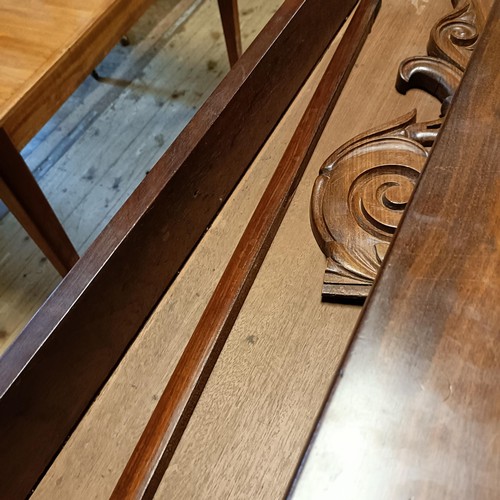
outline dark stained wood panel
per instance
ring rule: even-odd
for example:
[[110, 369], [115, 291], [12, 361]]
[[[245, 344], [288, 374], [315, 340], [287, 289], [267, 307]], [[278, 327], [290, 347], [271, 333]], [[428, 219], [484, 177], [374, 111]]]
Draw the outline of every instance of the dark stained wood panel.
[[3, 357], [0, 366], [0, 427], [0, 468], [6, 487], [3, 494], [16, 497], [27, 494], [94, 397], [197, 242], [241, 177], [322, 53], [355, 3], [351, 0], [342, 1], [340, 6], [327, 0], [287, 0], [228, 75], [91, 247], [71, 271]]
[[500, 497], [500, 370], [498, 352], [500, 325], [500, 147], [500, 75], [497, 68], [500, 55], [500, 4], [498, 0], [494, 4], [486, 27], [447, 117], [445, 123], [384, 264], [357, 328], [354, 341], [295, 486], [293, 498], [306, 498], [315, 485], [330, 498], [364, 498], [492, 499]]

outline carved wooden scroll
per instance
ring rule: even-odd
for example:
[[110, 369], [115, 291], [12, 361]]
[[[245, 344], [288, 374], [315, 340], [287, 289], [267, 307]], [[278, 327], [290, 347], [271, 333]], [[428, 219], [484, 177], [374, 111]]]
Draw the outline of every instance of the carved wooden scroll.
[[432, 29], [427, 48], [427, 51], [429, 55], [441, 58], [453, 64], [464, 72], [472, 52], [475, 47], [480, 32], [482, 32], [484, 25], [484, 21], [479, 11], [472, 0], [452, 0], [452, 3], [455, 8], [453, 12], [439, 20]]
[[[284, 216], [295, 189], [298, 184], [357, 57], [367, 37], [380, 6], [380, 0], [362, 0], [357, 8], [291, 139], [224, 272], [157, 404], [111, 496], [115, 500], [152, 498], [172, 457], [213, 368]], [[338, 7], [342, 7], [343, 0], [336, 0]], [[340, 11], [336, 21], [342, 22]]]
[[428, 45], [428, 56], [416, 56], [404, 60], [399, 68], [395, 89], [404, 94], [410, 89], [419, 88], [438, 98], [442, 104], [440, 118], [430, 122], [417, 123], [415, 110], [380, 127], [367, 131], [344, 144], [326, 160], [314, 185], [311, 201], [311, 224], [314, 235], [327, 260], [323, 289], [323, 299], [363, 299], [367, 296], [421, 172], [461, 78], [484, 22], [476, 10], [473, 1], [453, 0], [454, 11], [437, 22], [432, 29]]

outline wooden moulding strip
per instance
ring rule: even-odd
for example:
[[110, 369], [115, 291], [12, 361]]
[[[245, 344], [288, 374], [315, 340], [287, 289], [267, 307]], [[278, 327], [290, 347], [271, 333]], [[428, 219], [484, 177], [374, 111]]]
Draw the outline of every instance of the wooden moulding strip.
[[[496, 0], [453, 102], [358, 323], [347, 359], [307, 451], [292, 491], [308, 495], [321, 473], [322, 464], [329, 463], [332, 470], [342, 469], [343, 478], [349, 478], [349, 496], [363, 496], [362, 492], [371, 492], [372, 498], [432, 498], [437, 490], [439, 498], [499, 498], [500, 445], [497, 438], [500, 409], [500, 373], [498, 365], [498, 336], [500, 324], [500, 188], [498, 159], [500, 155], [500, 121], [498, 115], [500, 103], [500, 80], [498, 72], [500, 53], [500, 0]], [[332, 498], [346, 497], [346, 482], [336, 477], [322, 485], [322, 494]], [[362, 436], [346, 453], [345, 436]]]
[[293, 195], [349, 74], [369, 32], [380, 4], [380, 0], [362, 0], [307, 107], [278, 166], [236, 248], [155, 409], [130, 458], [113, 492], [112, 499], [124, 499], [153, 498], [158, 486], [179, 442], [214, 366], [289, 205]]
[[91, 402], [196, 244], [243, 174], [355, 4], [355, 0], [287, 0], [281, 7], [188, 125], [42, 307], [5, 354], [0, 363], [0, 467], [4, 496], [11, 498], [24, 497], [36, 482]]

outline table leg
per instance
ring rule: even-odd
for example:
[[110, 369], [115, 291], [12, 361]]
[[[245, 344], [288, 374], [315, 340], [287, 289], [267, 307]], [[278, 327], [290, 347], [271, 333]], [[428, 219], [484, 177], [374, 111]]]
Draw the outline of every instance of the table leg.
[[0, 197], [60, 274], [64, 276], [78, 260], [78, 255], [76, 251], [28, 167], [3, 128], [0, 128]]
[[233, 66], [239, 58], [241, 54], [241, 42], [237, 0], [218, 0], [219, 7], [223, 28], [230, 65]]

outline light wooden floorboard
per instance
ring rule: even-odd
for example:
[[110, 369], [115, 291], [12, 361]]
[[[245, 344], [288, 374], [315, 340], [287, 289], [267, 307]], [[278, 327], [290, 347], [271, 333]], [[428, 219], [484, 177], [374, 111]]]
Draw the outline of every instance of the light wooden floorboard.
[[[98, 82], [89, 77], [22, 152], [78, 251], [83, 253], [198, 109], [229, 69], [217, 4], [216, 0], [158, 0], [139, 21], [129, 33], [132, 44], [127, 47], [117, 46], [96, 69], [105, 80]], [[0, 222], [0, 352], [6, 349], [61, 279], [14, 218], [9, 213]], [[243, 47], [247, 46], [275, 11], [281, 1], [239, 0]]]

